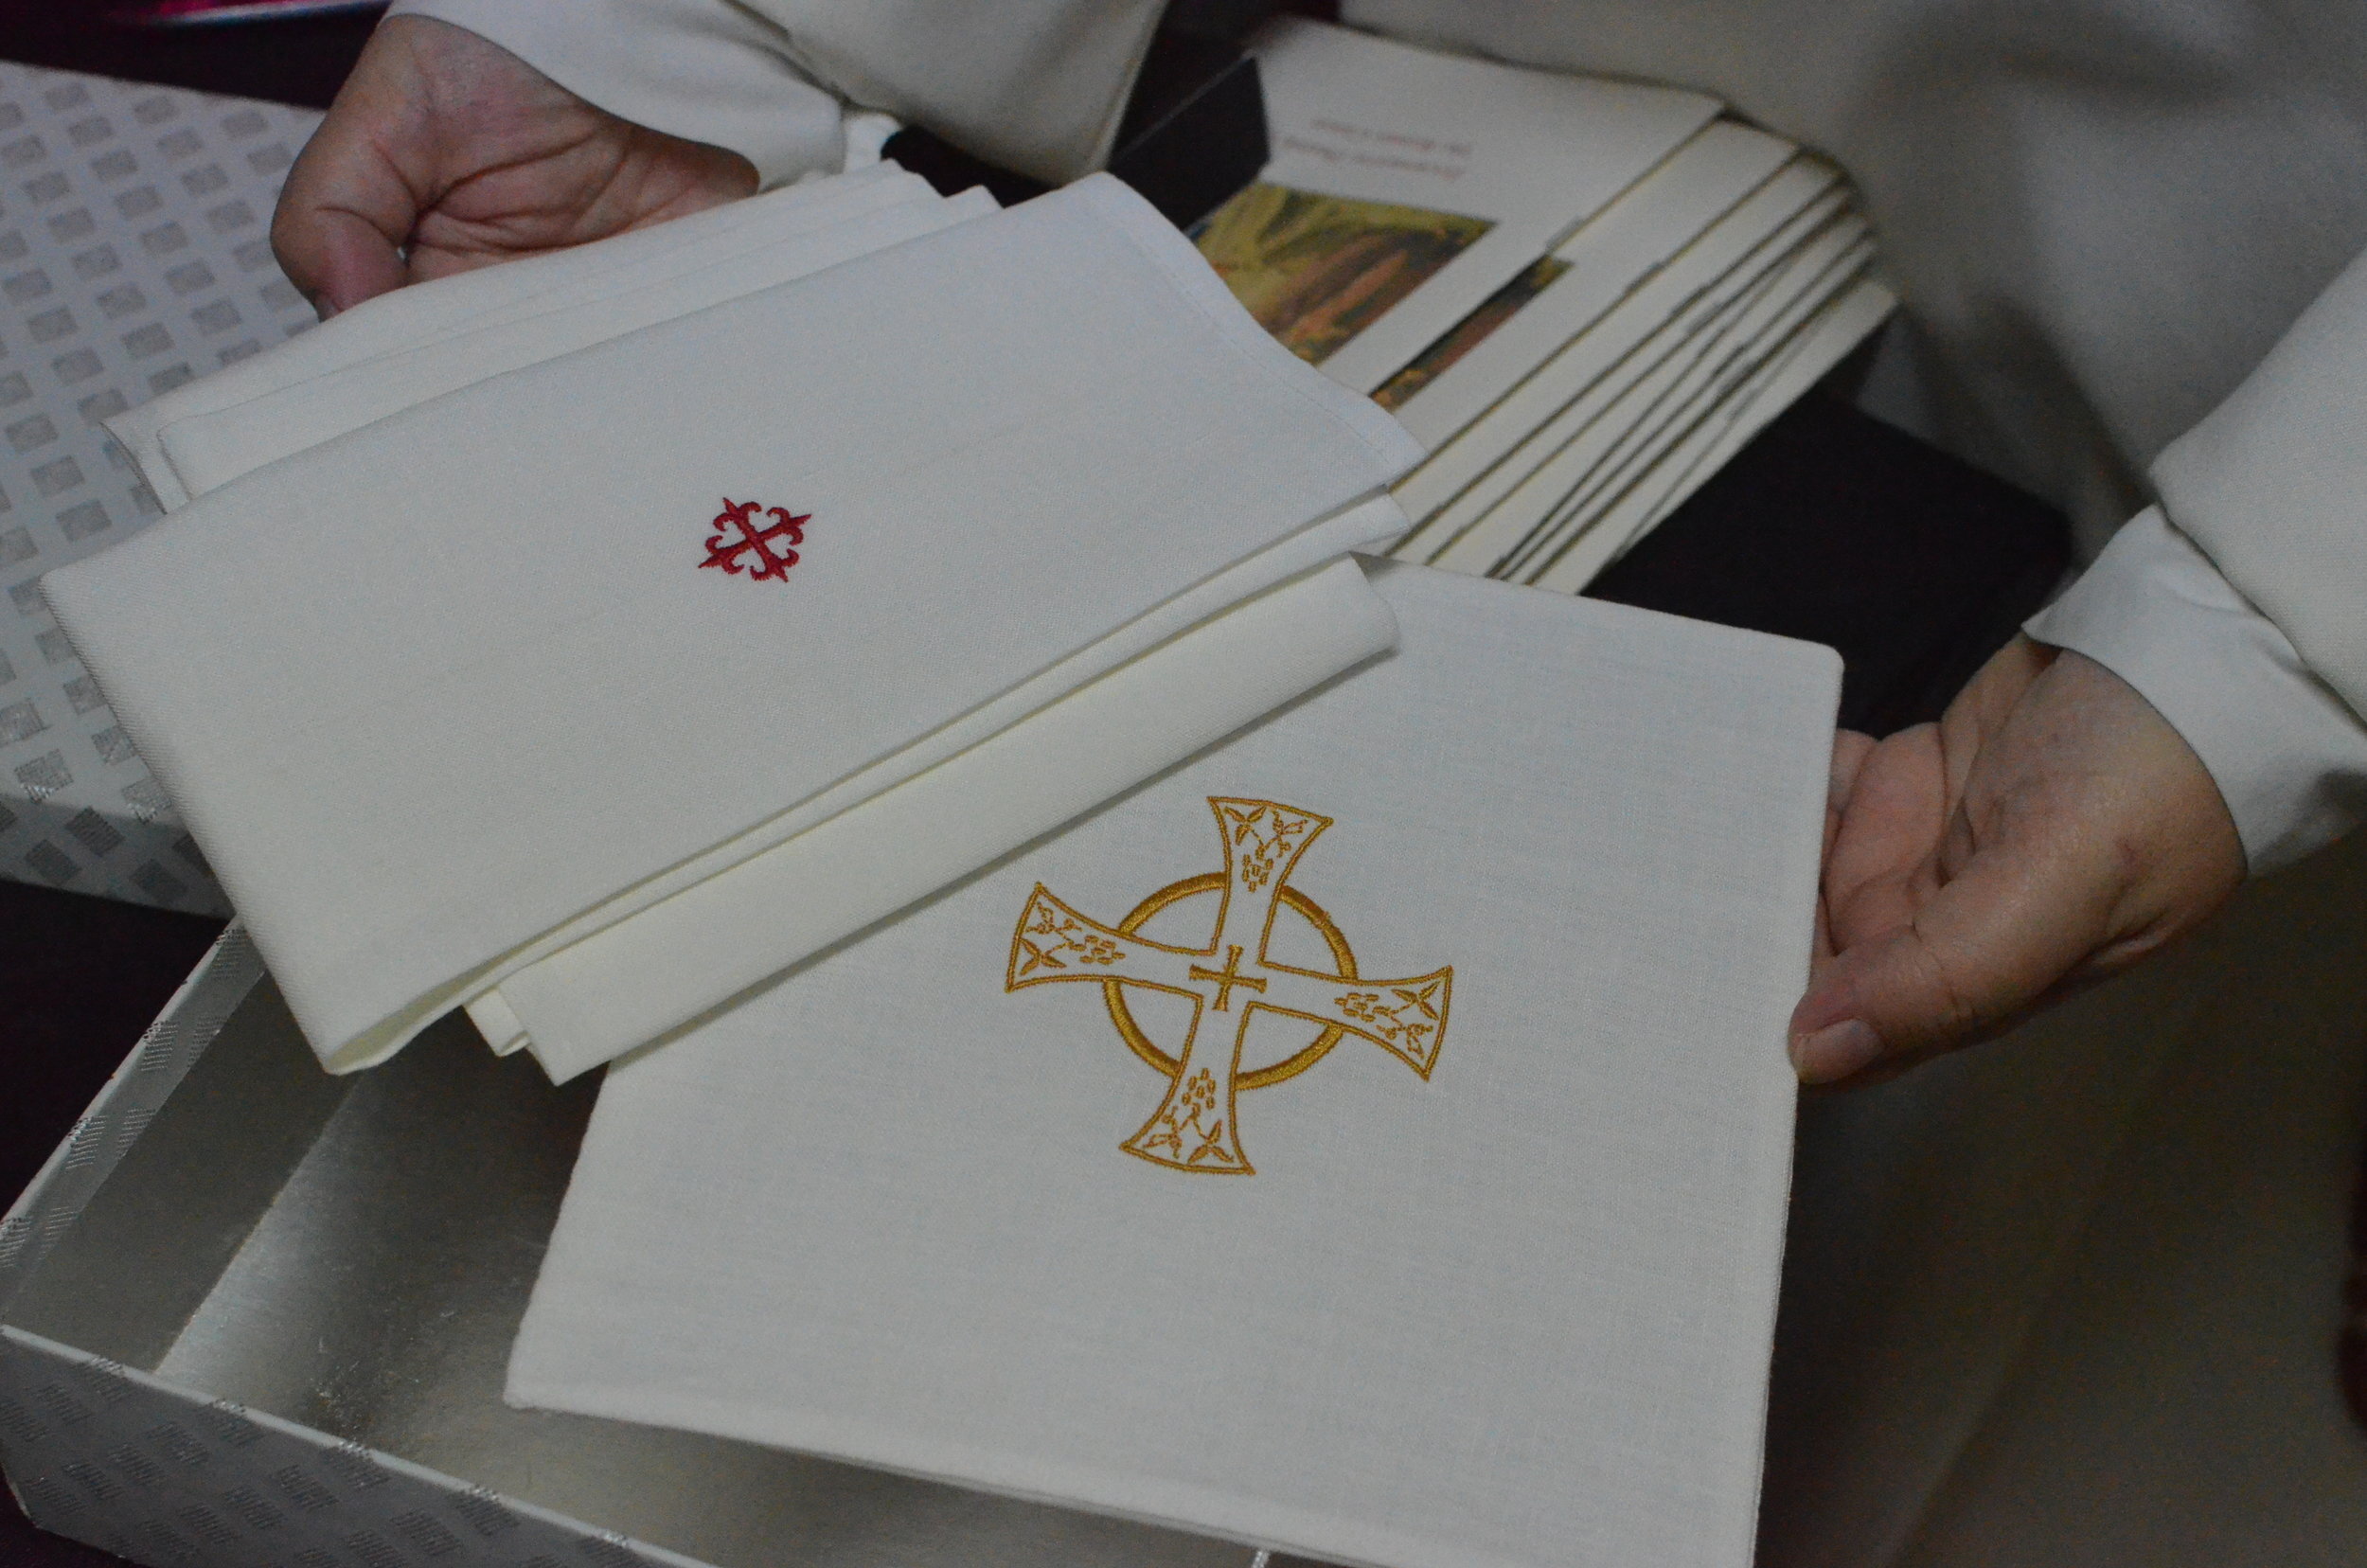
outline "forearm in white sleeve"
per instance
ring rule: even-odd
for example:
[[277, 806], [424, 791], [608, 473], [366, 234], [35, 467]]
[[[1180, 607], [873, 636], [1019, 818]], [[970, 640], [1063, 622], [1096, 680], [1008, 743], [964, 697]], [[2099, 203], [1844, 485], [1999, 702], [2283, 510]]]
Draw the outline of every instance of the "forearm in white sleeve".
[[749, 159], [767, 187], [815, 170], [836, 171], [844, 158], [841, 102], [798, 69], [781, 27], [732, 0], [397, 0], [391, 13], [427, 16], [462, 27], [510, 51], [569, 91], [617, 116], [677, 136], [727, 149]]
[[1160, 14], [1160, 0], [399, 0], [393, 9], [454, 22], [509, 49], [578, 95], [626, 119], [743, 153], [770, 185], [840, 162], [839, 99], [921, 125], [988, 161], [1051, 183], [1064, 183], [1101, 166]]
[[2125, 525], [2091, 567], [2062, 597], [2025, 625], [2030, 636], [2091, 657], [2127, 681], [2179, 731], [2207, 767], [2232, 811], [2253, 875], [2274, 870], [2341, 836], [2367, 815], [2367, 723], [2306, 664], [2291, 640], [2230, 584], [2208, 558], [2155, 508]]
[[2367, 714], [2367, 258], [2358, 258], [2309, 306], [2240, 386], [2207, 418], [2165, 450], [2148, 471], [2165, 513], [2246, 599], [2281, 628], [2309, 666], [2358, 714]]
[[1159, 18], [1161, 0], [747, 0], [748, 8], [778, 24], [797, 62], [851, 101], [924, 127], [986, 161], [1052, 184], [1063, 184], [1101, 166]]

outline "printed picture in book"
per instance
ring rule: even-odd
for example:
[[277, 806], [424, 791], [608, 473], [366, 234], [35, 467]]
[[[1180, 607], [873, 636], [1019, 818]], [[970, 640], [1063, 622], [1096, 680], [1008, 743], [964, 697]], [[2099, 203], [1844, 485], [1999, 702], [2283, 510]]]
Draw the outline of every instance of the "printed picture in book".
[[1381, 407], [1395, 411], [1442, 375], [1572, 268], [1572, 263], [1550, 256], [1531, 264], [1431, 345], [1372, 394]]
[[1487, 220], [1414, 207], [1326, 195], [1261, 183], [1243, 189], [1205, 221], [1194, 236], [1199, 248], [1255, 319], [1290, 349], [1311, 364], [1321, 364], [1493, 227]]

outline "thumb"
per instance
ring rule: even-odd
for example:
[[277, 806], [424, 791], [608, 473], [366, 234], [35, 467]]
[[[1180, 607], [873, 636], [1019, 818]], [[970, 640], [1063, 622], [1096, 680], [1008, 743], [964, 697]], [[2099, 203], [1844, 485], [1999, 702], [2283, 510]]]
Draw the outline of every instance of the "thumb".
[[2026, 840], [1983, 847], [1902, 926], [1842, 950], [1821, 970], [1791, 1017], [1789, 1052], [1803, 1083], [1829, 1084], [1888, 1060], [1903, 1061], [1994, 1031], [2056, 985], [2102, 942], [2117, 894], [2117, 885], [2067, 846]]
[[311, 298], [324, 318], [407, 282], [409, 272], [400, 247], [409, 240], [433, 179], [433, 138], [410, 64], [382, 28], [369, 44], [337, 99], [289, 171], [275, 214], [270, 237], [276, 258], [291, 280]]
[[339, 208], [283, 202], [271, 235], [275, 252], [289, 278], [311, 298], [323, 320], [365, 300], [402, 286], [408, 278], [399, 241], [366, 217]]

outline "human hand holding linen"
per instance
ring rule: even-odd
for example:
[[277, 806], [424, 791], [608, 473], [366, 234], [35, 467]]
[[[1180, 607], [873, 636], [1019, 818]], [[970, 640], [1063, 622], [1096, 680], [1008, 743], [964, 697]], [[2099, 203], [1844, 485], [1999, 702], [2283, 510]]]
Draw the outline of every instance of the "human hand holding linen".
[[1993, 657], [1935, 724], [1919, 725], [1880, 741], [1845, 730], [1837, 737], [1815, 974], [1791, 1021], [1792, 1060], [1804, 1082], [1878, 1081], [1926, 1058], [2001, 1032], [2032, 1008], [2132, 964], [2197, 926], [2234, 891], [2247, 867], [2233, 818], [2202, 762], [2144, 697], [2102, 664], [2020, 636]]
[[596, 109], [499, 46], [463, 28], [423, 17], [394, 17], [378, 28], [324, 121], [291, 170], [273, 224], [273, 243], [283, 269], [327, 315], [407, 283], [620, 234], [754, 193], [756, 171], [737, 153], [657, 133]]

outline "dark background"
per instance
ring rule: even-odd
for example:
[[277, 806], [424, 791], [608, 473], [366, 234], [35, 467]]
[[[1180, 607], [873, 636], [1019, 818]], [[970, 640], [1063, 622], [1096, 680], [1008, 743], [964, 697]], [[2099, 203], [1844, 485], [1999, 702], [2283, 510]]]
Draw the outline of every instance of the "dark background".
[[[1831, 644], [1845, 657], [1843, 722], [1878, 734], [1936, 716], [1949, 696], [2040, 602], [2069, 564], [2064, 520], [2042, 504], [1857, 412], [1845, 400], [1863, 356], [1782, 418], [1589, 592], [1601, 597]], [[220, 922], [0, 881], [0, 1197], [12, 1198], [30, 1179], [218, 933]], [[105, 6], [67, 0], [0, 0], [0, 57], [133, 80], [316, 106], [327, 106], [376, 19], [368, 14], [213, 27], [137, 28], [109, 22]], [[101, 1568], [116, 1559], [32, 1530], [9, 1502], [0, 1502], [0, 1566]], [[1180, 69], [1223, 69], [1224, 53], [1207, 49], [1208, 16], [1250, 15], [1255, 6], [1207, 3], [1198, 7], [1201, 25], [1173, 45]], [[1190, 180], [1193, 160], [1168, 149], [1152, 179]], [[962, 180], [963, 169], [923, 170]]]

